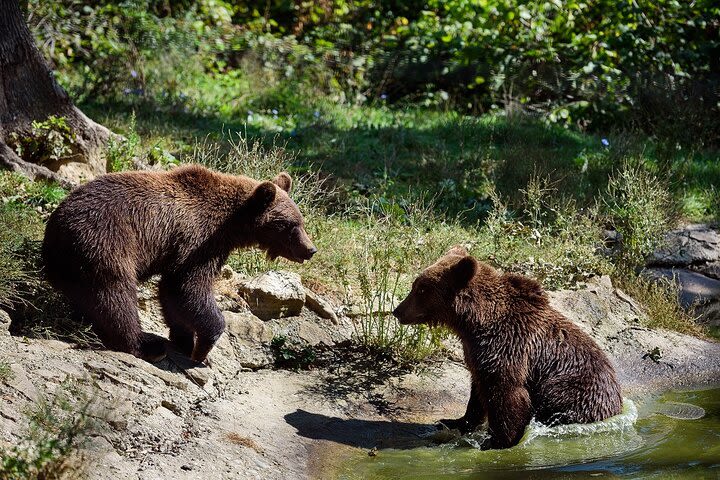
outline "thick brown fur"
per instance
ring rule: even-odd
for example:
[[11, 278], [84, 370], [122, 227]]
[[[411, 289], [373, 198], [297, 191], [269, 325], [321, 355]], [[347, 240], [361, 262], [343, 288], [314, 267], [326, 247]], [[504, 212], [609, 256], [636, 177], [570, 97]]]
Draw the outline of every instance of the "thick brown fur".
[[472, 378], [471, 398], [465, 415], [461, 419], [440, 421], [447, 426], [468, 432], [488, 421], [491, 448], [506, 448], [517, 444], [532, 417], [545, 424], [592, 423], [620, 413], [622, 405], [621, 395], [613, 367], [605, 354], [589, 336], [551, 307], [539, 283], [531, 279], [515, 274], [501, 274], [493, 268], [474, 259], [462, 247], [455, 247], [415, 279], [410, 295], [393, 312], [402, 324], [444, 325], [454, 331], [462, 341], [466, 363]]
[[137, 283], [160, 273], [159, 295], [165, 320], [170, 329], [170, 339], [180, 351], [202, 362], [224, 330], [224, 320], [214, 300], [213, 280], [233, 249], [255, 245], [266, 251], [271, 259], [280, 256], [299, 262], [309, 259], [316, 250], [305, 231], [301, 213], [288, 195], [292, 182], [289, 174], [281, 173], [272, 181], [260, 182], [247, 177], [220, 174], [192, 164], [165, 172], [129, 172], [105, 175], [73, 191], [52, 214], [47, 224], [43, 246], [45, 268], [49, 281], [65, 294], [79, 314], [90, 320], [106, 347], [150, 360], [162, 358], [165, 353], [165, 342], [141, 331], [137, 308]]

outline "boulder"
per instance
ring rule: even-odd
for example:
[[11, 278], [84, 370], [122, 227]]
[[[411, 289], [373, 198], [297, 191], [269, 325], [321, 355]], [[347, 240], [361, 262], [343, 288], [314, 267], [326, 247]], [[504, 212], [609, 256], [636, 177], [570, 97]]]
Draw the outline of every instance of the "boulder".
[[720, 301], [720, 281], [690, 270], [675, 268], [649, 268], [644, 270], [644, 275], [657, 279], [662, 278], [677, 282], [680, 292], [680, 302], [684, 308], [689, 308], [694, 306], [703, 305], [714, 302]]
[[677, 282], [680, 293], [680, 302], [684, 308], [694, 308], [700, 322], [712, 325], [720, 325], [720, 233], [715, 229], [707, 225], [695, 224], [668, 233], [665, 238], [665, 244], [652, 255], [643, 274], [650, 278], [672, 280]]
[[720, 260], [720, 234], [707, 225], [698, 224], [687, 226], [681, 229], [671, 231], [665, 237], [665, 244], [655, 252], [650, 260], [649, 265], [654, 266], [684, 266], [712, 262]]
[[296, 316], [300, 313], [305, 302], [306, 294], [299, 275], [290, 272], [270, 271], [248, 281], [239, 283], [238, 288], [253, 314], [263, 320]]
[[226, 330], [229, 336], [248, 343], [257, 345], [268, 344], [272, 340], [273, 334], [272, 330], [261, 320], [251, 313], [238, 313], [226, 311], [223, 312], [226, 322]]
[[715, 279], [720, 280], [720, 260], [718, 261], [710, 262], [702, 264], [696, 265], [690, 265], [689, 268], [693, 271], [697, 272], [705, 276]]
[[305, 305], [308, 309], [315, 313], [322, 318], [331, 320], [334, 324], [338, 325], [339, 321], [337, 316], [329, 302], [312, 291], [308, 289], [305, 289], [306, 296]]
[[273, 331], [271, 327], [251, 313], [238, 313], [226, 311], [222, 313], [226, 321], [226, 332], [237, 363], [242, 367], [254, 369], [266, 367], [272, 364], [273, 359], [268, 348], [273, 337]]

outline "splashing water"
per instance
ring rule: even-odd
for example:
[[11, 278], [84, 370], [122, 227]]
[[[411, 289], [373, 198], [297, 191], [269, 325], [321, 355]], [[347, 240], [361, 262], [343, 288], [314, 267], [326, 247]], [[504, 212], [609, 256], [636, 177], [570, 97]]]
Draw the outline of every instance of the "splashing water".
[[625, 431], [632, 428], [638, 417], [637, 407], [633, 401], [629, 399], [623, 399], [623, 407], [621, 413], [602, 421], [589, 424], [573, 424], [550, 426], [545, 425], [533, 419], [528, 426], [523, 437], [519, 443], [524, 446], [527, 445], [536, 438], [541, 437], [559, 438], [563, 437], [574, 436], [578, 437], [602, 433], [621, 431]]
[[[639, 405], [624, 399], [622, 413], [598, 423], [548, 426], [532, 421], [518, 446], [504, 450], [479, 450], [488, 433], [482, 431], [466, 436], [449, 438], [445, 435], [431, 435], [415, 448], [379, 450], [374, 458], [358, 451], [358, 456], [348, 461], [334, 477], [344, 479], [504, 479], [508, 478], [561, 479], [621, 477], [625, 479], [668, 478], [685, 479], [720, 478], [720, 389], [697, 391], [669, 392], [658, 398], [645, 400]], [[441, 445], [427, 445], [428, 439], [448, 442]]]

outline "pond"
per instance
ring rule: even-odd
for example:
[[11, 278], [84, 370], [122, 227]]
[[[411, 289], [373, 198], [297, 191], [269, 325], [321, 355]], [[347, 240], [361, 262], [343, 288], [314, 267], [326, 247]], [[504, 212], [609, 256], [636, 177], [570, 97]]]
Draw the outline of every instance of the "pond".
[[622, 414], [605, 421], [590, 425], [574, 425], [555, 427], [530, 424], [519, 446], [505, 450], [479, 450], [474, 447], [481, 438], [454, 438], [442, 445], [401, 450], [385, 449], [372, 456], [360, 452], [343, 466], [339, 475], [341, 479], [546, 479], [609, 478], [636, 479], [720, 479], [720, 388], [706, 390], [674, 391], [636, 404], [626, 399]]

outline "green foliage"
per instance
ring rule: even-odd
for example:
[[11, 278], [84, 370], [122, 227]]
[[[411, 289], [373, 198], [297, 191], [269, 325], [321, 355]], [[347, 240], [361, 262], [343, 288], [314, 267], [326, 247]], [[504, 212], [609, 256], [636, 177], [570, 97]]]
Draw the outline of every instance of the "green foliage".
[[345, 239], [342, 252], [334, 263], [335, 276], [342, 282], [346, 297], [359, 308], [360, 317], [354, 322], [355, 336], [359, 343], [375, 351], [393, 352], [402, 362], [421, 360], [437, 352], [446, 332], [421, 326], [401, 326], [390, 313], [396, 305], [408, 293], [412, 282], [421, 269], [435, 261], [456, 239], [455, 234], [468, 235], [457, 227], [441, 225], [433, 215], [431, 208], [421, 202], [411, 200], [396, 203], [380, 197], [361, 205], [354, 215], [360, 215], [354, 222], [350, 237]]
[[35, 121], [31, 122], [31, 129], [29, 133], [10, 132], [7, 144], [21, 157], [34, 163], [45, 164], [57, 161], [67, 157], [72, 153], [72, 147], [76, 140], [76, 136], [64, 117], [59, 117], [52, 115], [42, 122]]
[[276, 336], [272, 339], [271, 346], [272, 351], [275, 358], [275, 367], [294, 370], [306, 370], [312, 367], [317, 358], [317, 353], [313, 347], [307, 345], [303, 346], [291, 344], [286, 337], [282, 336]]
[[29, 296], [40, 286], [40, 278], [38, 270], [38, 254], [37, 247], [43, 231], [43, 220], [58, 204], [66, 194], [62, 188], [48, 184], [31, 182], [21, 175], [3, 171], [0, 175], [0, 246], [0, 306], [8, 307], [28, 301]]
[[603, 209], [607, 217], [607, 222], [622, 235], [621, 263], [630, 267], [642, 266], [647, 256], [653, 252], [661, 243], [663, 234], [670, 229], [674, 207], [672, 198], [666, 186], [641, 162], [634, 164], [627, 162], [609, 179], [606, 193], [603, 197]]
[[78, 452], [87, 439], [90, 432], [96, 428], [89, 412], [93, 402], [79, 385], [65, 381], [51, 402], [41, 401], [28, 412], [30, 428], [25, 437], [14, 447], [0, 455], [0, 479], [34, 478], [51, 479], [71, 478], [79, 476], [83, 465]]
[[548, 184], [547, 180], [536, 177], [530, 181], [524, 191], [524, 211], [512, 212], [497, 194], [493, 195], [493, 207], [481, 234], [490, 241], [480, 241], [473, 251], [482, 257], [488, 257], [504, 270], [523, 274], [539, 279], [546, 288], [561, 288], [571, 286], [592, 276], [611, 273], [614, 265], [601, 253], [599, 230], [595, 211], [578, 209], [574, 202], [558, 199], [553, 188]]
[[137, 156], [140, 145], [140, 138], [136, 131], [135, 115], [133, 114], [130, 118], [127, 130], [127, 134], [121, 139], [111, 138], [106, 151], [107, 161], [110, 171], [117, 172], [125, 170], [130, 170], [134, 168], [133, 160]]
[[[717, 99], [718, 52], [720, 48], [715, 20], [720, 11], [711, 1], [567, 2], [484, 0], [381, 2], [376, 0], [237, 3], [212, 0], [161, 2], [153, 0], [31, 2], [29, 22], [44, 52], [57, 67], [59, 79], [77, 99], [108, 97], [136, 104], [149, 101], [169, 111], [218, 111], [224, 113], [295, 110], [307, 92], [322, 92], [338, 103], [412, 104], [477, 112], [503, 108], [509, 115], [522, 111], [540, 115], [546, 122], [602, 129], [630, 126], [676, 142], [716, 144], [720, 138]], [[235, 94], [229, 86], [265, 92], [254, 99]], [[208, 97], [199, 94], [198, 85], [214, 92]]]

